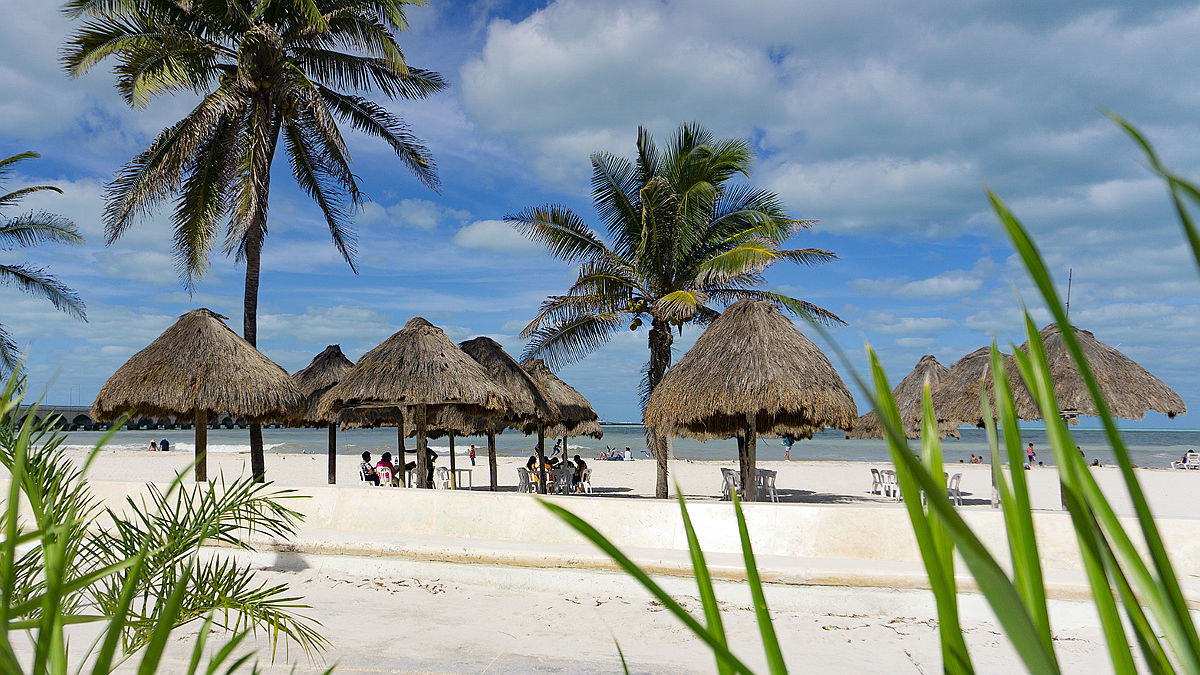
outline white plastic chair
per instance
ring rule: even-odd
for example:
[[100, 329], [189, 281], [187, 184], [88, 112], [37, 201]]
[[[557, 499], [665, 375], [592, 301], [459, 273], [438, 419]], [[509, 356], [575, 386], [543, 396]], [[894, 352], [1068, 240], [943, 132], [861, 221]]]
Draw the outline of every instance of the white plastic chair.
[[902, 497], [901, 491], [897, 481], [895, 470], [880, 470], [882, 482], [883, 496], [890, 497], [895, 501], [900, 501]]
[[955, 473], [949, 480], [947, 490], [948, 497], [957, 505], [962, 506], [962, 494], [960, 486], [962, 475], [961, 473]]
[[590, 480], [592, 469], [590, 468], [585, 468], [581, 474], [577, 485], [583, 493], [590, 494], [592, 493], [592, 487]]
[[1200, 469], [1200, 453], [1193, 451], [1187, 451], [1182, 462], [1177, 460], [1172, 462], [1172, 468], [1183, 469]]
[[449, 468], [440, 466], [435, 468], [435, 489], [444, 489], [448, 490], [453, 489]]
[[732, 469], [726, 468], [721, 469], [723, 483], [722, 488], [722, 500], [731, 500], [731, 493], [736, 492], [740, 493], [742, 487], [740, 473]]
[[518, 487], [518, 493], [532, 493], [536, 491], [536, 487], [531, 479], [529, 470], [524, 467], [518, 467], [519, 482]]
[[775, 485], [777, 474], [775, 470], [757, 469], [757, 480], [761, 498], [768, 498], [773, 502], [779, 501]]
[[379, 478], [379, 484], [383, 486], [393, 487], [392, 471], [385, 466], [376, 466], [376, 472]]
[[878, 469], [876, 468], [871, 468], [870, 470], [872, 478], [872, 486], [869, 492], [871, 494], [883, 495], [883, 480]]

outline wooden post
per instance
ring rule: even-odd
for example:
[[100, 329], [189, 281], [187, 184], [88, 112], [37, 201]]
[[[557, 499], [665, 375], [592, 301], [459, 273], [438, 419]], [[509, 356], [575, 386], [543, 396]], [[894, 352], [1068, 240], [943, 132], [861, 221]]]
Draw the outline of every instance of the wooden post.
[[545, 430], [544, 425], [539, 424], [538, 428], [537, 445], [538, 465], [537, 469], [539, 478], [538, 491], [541, 494], [547, 494], [546, 483], [547, 478], [545, 468], [546, 457], [544, 451], [545, 440], [544, 435]]
[[498, 491], [498, 474], [496, 452], [496, 436], [495, 432], [490, 431], [487, 433], [488, 447], [488, 452], [490, 475], [490, 485], [491, 491]]
[[455, 450], [455, 436], [454, 432], [448, 432], [449, 444], [449, 462], [451, 474], [451, 487], [457, 490], [458, 486], [456, 480], [455, 467], [456, 469]]
[[426, 432], [427, 414], [426, 404], [421, 404], [416, 407], [416, 417], [415, 422], [417, 437], [417, 451], [416, 481], [420, 487], [428, 489], [430, 485], [428, 478], [429, 466]]
[[399, 484], [402, 487], [413, 487], [408, 481], [406, 466], [406, 455], [404, 425], [404, 418], [403, 407], [399, 411], [397, 452], [398, 458]]
[[328, 424], [328, 483], [332, 485], [336, 483], [336, 444], [337, 422]]
[[757, 437], [756, 424], [756, 412], [746, 414], [746, 460], [743, 475], [743, 499], [748, 502], [757, 502], [756, 467], [756, 441]]
[[205, 411], [201, 410], [195, 410], [195, 431], [194, 435], [195, 441], [195, 482], [200, 483], [207, 481], [207, 452], [206, 448], [207, 442], [207, 415]]

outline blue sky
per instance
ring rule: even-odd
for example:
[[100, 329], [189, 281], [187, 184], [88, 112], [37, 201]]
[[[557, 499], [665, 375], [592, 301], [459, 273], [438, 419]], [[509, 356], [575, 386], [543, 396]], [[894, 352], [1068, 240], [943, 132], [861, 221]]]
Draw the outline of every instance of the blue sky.
[[[1200, 324], [1200, 282], [1159, 183], [1151, 178], [1132, 145], [1101, 113], [1110, 108], [1140, 125], [1176, 170], [1200, 177], [1200, 87], [1192, 71], [1200, 58], [1200, 6], [1194, 3], [996, 2], [639, 1], [526, 3], [488, 1], [433, 4], [410, 11], [412, 29], [401, 37], [410, 64], [440, 71], [452, 86], [432, 100], [389, 104], [432, 149], [441, 170], [441, 194], [421, 187], [382, 145], [351, 134], [354, 167], [371, 201], [356, 218], [360, 249], [358, 276], [339, 258], [313, 205], [295, 187], [285, 163], [275, 168], [260, 300], [259, 347], [293, 373], [331, 342], [355, 359], [418, 314], [441, 326], [456, 341], [485, 333], [519, 354], [519, 333], [544, 297], [568, 286], [574, 270], [540, 252], [500, 222], [505, 215], [545, 201], [567, 204], [591, 221], [588, 154], [601, 150], [631, 156], [639, 123], [663, 138], [682, 121], [700, 121], [719, 135], [749, 138], [759, 153], [752, 181], [779, 193], [792, 215], [821, 221], [794, 244], [832, 249], [841, 259], [819, 268], [775, 268], [767, 274], [772, 287], [831, 309], [849, 322], [832, 335], [862, 369], [864, 342], [872, 343], [897, 381], [927, 352], [947, 365], [992, 339], [1021, 341], [1019, 297], [1030, 301], [1040, 324], [1047, 318], [985, 203], [983, 185], [998, 191], [1030, 227], [1064, 287], [1073, 267], [1072, 319], [1162, 377], [1192, 406], [1200, 405], [1200, 370], [1194, 367]], [[83, 247], [46, 247], [29, 254], [85, 296], [90, 321], [81, 324], [10, 288], [0, 288], [0, 320], [27, 350], [31, 385], [56, 403], [90, 402], [107, 376], [185, 311], [201, 305], [222, 312], [240, 332], [242, 269], [220, 255], [190, 298], [172, 265], [166, 217], [150, 217], [113, 246], [103, 246], [102, 191], [113, 172], [195, 102], [185, 97], [157, 100], [146, 110], [130, 110], [117, 95], [107, 66], [72, 81], [57, 67], [57, 52], [71, 26], [51, 2], [0, 1], [10, 9], [0, 27], [0, 156], [36, 149], [45, 158], [24, 164], [15, 184], [51, 182], [66, 192], [25, 202], [73, 218], [89, 240]], [[636, 420], [638, 371], [647, 358], [645, 327], [559, 373], [592, 399], [603, 419]], [[1151, 414], [1140, 426], [1195, 428], [1200, 424]], [[687, 330], [676, 342], [678, 359], [696, 337]], [[24, 252], [0, 252], [6, 261], [25, 260]]]

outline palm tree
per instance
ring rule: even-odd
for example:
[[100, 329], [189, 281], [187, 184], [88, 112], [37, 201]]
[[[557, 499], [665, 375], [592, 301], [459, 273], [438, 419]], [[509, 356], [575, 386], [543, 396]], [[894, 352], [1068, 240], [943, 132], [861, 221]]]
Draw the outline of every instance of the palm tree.
[[[10, 217], [4, 213], [30, 194], [43, 191], [63, 192], [58, 188], [47, 184], [21, 188], [0, 196], [0, 251], [12, 250], [18, 247], [25, 248], [44, 243], [82, 243], [83, 239], [74, 224], [66, 217], [41, 211]], [[46, 299], [57, 309], [86, 322], [86, 311], [83, 301], [77, 293], [47, 273], [47, 269], [23, 264], [0, 264], [0, 284], [15, 287], [26, 293]], [[16, 343], [0, 323], [0, 375], [16, 371], [20, 366], [20, 355]], [[19, 162], [40, 157], [36, 152], [25, 152], [0, 160], [0, 184], [4, 181]]]
[[[764, 299], [787, 311], [826, 323], [842, 323], [834, 314], [811, 303], [762, 289], [765, 270], [780, 260], [808, 266], [836, 259], [833, 252], [811, 248], [785, 249], [781, 247], [794, 234], [812, 224], [788, 217], [775, 194], [734, 179], [740, 176], [748, 179], [754, 152], [739, 139], [714, 139], [710, 132], [697, 124], [683, 124], [677, 131], [671, 145], [661, 152], [647, 131], [639, 127], [636, 162], [602, 152], [592, 155], [593, 204], [608, 233], [608, 242], [568, 208], [556, 205], [537, 206], [506, 218], [513, 226], [566, 262], [581, 264], [577, 281], [562, 295], [548, 297], [521, 335], [530, 339], [524, 356], [543, 358], [552, 368], [579, 359], [600, 347], [626, 326], [636, 331], [648, 317], [650, 358], [642, 385], [643, 406], [671, 363], [672, 327], [681, 331], [684, 323], [706, 324], [720, 314], [711, 306], [748, 298]], [[649, 429], [646, 436], [658, 462], [657, 497], [667, 497], [667, 441]]]
[[[107, 190], [105, 220], [108, 243], [115, 241], [134, 222], [165, 201], [172, 200], [176, 264], [190, 289], [207, 267], [208, 256], [226, 218], [224, 250], [246, 264], [243, 337], [256, 345], [260, 256], [266, 235], [270, 171], [281, 135], [295, 180], [320, 208], [336, 248], [354, 271], [355, 237], [348, 221], [362, 201], [339, 122], [387, 143], [420, 182], [434, 189], [439, 185], [432, 157], [399, 117], [362, 95], [376, 90], [387, 99], [421, 99], [446, 86], [438, 73], [409, 67], [395, 35], [406, 28], [405, 6], [425, 4], [420, 0], [68, 0], [63, 12], [85, 22], [66, 44], [63, 60], [68, 73], [78, 77], [109, 56], [116, 58], [117, 89], [132, 107], [145, 107], [153, 96], [190, 91], [202, 99], [185, 118], [160, 133], [147, 149], [121, 168]], [[252, 473], [262, 480], [265, 472], [260, 425], [251, 425]]]

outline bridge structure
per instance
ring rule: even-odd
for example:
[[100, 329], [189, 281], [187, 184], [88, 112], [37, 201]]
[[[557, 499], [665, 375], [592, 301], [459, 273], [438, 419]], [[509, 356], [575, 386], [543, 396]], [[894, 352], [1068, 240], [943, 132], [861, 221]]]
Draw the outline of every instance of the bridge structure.
[[[88, 406], [80, 406], [41, 404], [34, 413], [35, 419], [42, 420], [53, 418], [56, 427], [66, 430], [109, 430], [113, 423], [99, 421], [94, 419]], [[194, 425], [191, 419], [173, 417], [159, 418], [134, 415], [122, 426], [129, 430], [182, 429], [192, 429]], [[247, 429], [250, 422], [226, 413], [220, 413], [214, 417], [213, 421], [207, 426], [211, 429]], [[16, 412], [16, 418], [21, 424], [32, 411], [31, 406], [20, 406]], [[275, 423], [262, 425], [265, 427], [279, 428], [285, 425]]]

